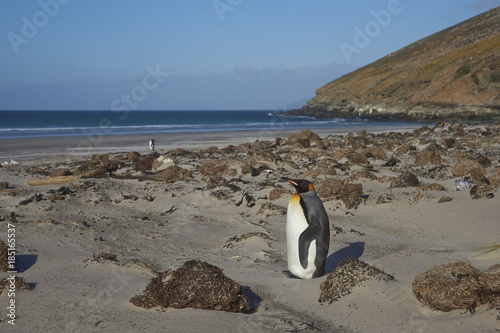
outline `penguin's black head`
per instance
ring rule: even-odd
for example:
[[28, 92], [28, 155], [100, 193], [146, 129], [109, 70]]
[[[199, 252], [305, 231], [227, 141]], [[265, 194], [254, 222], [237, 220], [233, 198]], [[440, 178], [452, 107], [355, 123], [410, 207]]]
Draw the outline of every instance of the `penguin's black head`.
[[295, 188], [298, 193], [303, 193], [308, 192], [314, 189], [312, 183], [307, 180], [294, 180], [286, 178], [282, 178], [285, 180], [286, 180], [292, 184]]

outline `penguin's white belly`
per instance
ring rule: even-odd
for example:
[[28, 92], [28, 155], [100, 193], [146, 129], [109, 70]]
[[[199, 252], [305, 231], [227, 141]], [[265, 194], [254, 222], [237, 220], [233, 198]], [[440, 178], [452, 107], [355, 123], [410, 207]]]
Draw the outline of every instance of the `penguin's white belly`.
[[313, 240], [310, 244], [309, 248], [306, 268], [301, 266], [299, 254], [299, 237], [309, 226], [299, 203], [293, 201], [298, 199], [292, 197], [289, 203], [287, 212], [286, 229], [287, 242], [288, 262], [288, 270], [294, 275], [303, 279], [308, 279], [312, 278], [314, 273], [316, 270], [314, 263], [316, 255], [316, 240]]

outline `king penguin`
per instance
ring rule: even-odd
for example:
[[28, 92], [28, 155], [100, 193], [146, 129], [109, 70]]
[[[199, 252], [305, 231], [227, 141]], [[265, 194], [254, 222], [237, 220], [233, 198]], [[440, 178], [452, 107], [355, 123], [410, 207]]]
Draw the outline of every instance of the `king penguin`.
[[284, 178], [294, 186], [297, 192], [292, 195], [287, 209], [286, 228], [288, 260], [288, 269], [294, 276], [304, 279], [309, 279], [319, 277], [323, 275], [329, 248], [330, 238], [330, 231], [329, 220], [325, 209], [312, 184], [306, 180], [295, 180]]

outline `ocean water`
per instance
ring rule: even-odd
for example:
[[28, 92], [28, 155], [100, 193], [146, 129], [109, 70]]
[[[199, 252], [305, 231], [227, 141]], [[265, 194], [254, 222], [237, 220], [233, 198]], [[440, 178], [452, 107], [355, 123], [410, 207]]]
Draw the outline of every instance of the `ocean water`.
[[[15, 111], [0, 111], [0, 138], [14, 138], [87, 135], [97, 133], [104, 135], [144, 133], [194, 132], [215, 131], [254, 130], [306, 129], [337, 127], [362, 127], [366, 125], [366, 121], [353, 119], [317, 119], [310, 117], [293, 117], [283, 116], [274, 111], [158, 111]], [[370, 125], [377, 124], [383, 126], [399, 126], [406, 123], [377, 122]]]

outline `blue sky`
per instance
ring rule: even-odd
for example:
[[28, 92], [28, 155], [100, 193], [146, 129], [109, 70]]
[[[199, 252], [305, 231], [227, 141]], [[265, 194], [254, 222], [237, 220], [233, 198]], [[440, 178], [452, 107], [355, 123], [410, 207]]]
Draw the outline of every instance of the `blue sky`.
[[354, 1], [324, 0], [41, 0], [0, 0], [0, 110], [99, 110], [122, 109], [174, 110], [261, 109], [276, 110], [313, 97], [315, 89], [336, 78], [422, 38], [500, 5], [500, 0], [362, 0]]

